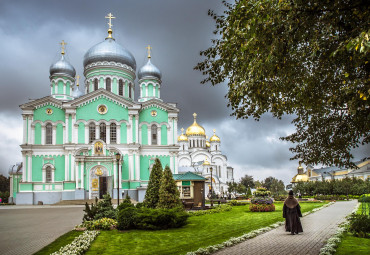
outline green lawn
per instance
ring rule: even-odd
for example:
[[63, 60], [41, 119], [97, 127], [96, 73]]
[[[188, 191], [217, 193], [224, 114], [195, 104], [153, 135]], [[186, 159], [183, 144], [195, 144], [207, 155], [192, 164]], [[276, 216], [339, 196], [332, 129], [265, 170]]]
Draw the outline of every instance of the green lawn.
[[347, 233], [343, 238], [337, 249], [337, 251], [334, 255], [343, 255], [352, 254], [354, 255], [369, 254], [370, 248], [370, 238], [364, 238], [356, 237], [349, 233]]
[[71, 231], [61, 236], [52, 243], [46, 246], [42, 249], [33, 255], [35, 255], [50, 254], [60, 249], [60, 247], [64, 246], [72, 242], [75, 238], [76, 237], [83, 233], [84, 232], [78, 231]]
[[[276, 212], [264, 213], [260, 213], [250, 212], [248, 206], [235, 206], [231, 211], [194, 217], [189, 217], [189, 223], [187, 226], [177, 229], [154, 231], [135, 230], [122, 232], [118, 231], [101, 231], [101, 233], [93, 243], [86, 254], [138, 254], [142, 255], [147, 254], [183, 254], [187, 252], [197, 250], [198, 248], [221, 243], [232, 237], [236, 237], [248, 232], [258, 229], [283, 220], [282, 215], [282, 203], [276, 203]], [[325, 203], [301, 203], [302, 211], [306, 212], [323, 205]]]

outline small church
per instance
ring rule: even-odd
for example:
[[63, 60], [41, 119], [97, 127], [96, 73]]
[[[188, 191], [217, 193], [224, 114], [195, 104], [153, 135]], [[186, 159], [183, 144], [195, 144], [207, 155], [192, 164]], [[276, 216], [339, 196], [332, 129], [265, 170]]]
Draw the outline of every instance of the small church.
[[[23, 140], [21, 146], [22, 162], [10, 168], [11, 186], [10, 201], [19, 204], [36, 204], [41, 201], [45, 204], [52, 204], [64, 200], [81, 200], [99, 198], [108, 193], [114, 198], [121, 197], [127, 194], [136, 201], [143, 201], [148, 183], [151, 169], [155, 158], [159, 158], [164, 168], [167, 164], [175, 175], [179, 173], [179, 154], [185, 155], [180, 147], [185, 144], [178, 136], [177, 126], [179, 110], [175, 103], [166, 103], [161, 98], [161, 72], [151, 61], [151, 46], [147, 47], [148, 53], [147, 62], [137, 70], [135, 57], [114, 39], [111, 20], [115, 18], [111, 13], [106, 16], [109, 25], [107, 37], [92, 47], [85, 53], [83, 61], [84, 71], [84, 90], [79, 85], [79, 78], [72, 64], [66, 59], [65, 42], [61, 43], [62, 47], [60, 59], [50, 66], [50, 95], [21, 105], [23, 121]], [[207, 148], [204, 139], [190, 145], [191, 148]], [[135, 101], [135, 78], [139, 87], [139, 98]]]

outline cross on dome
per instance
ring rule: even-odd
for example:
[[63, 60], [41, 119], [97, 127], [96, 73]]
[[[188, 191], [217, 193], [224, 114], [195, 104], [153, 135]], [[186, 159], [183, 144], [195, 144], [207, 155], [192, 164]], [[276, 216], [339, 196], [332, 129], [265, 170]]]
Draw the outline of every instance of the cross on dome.
[[65, 45], [66, 45], [68, 44], [64, 42], [64, 40], [61, 41], [63, 42], [59, 43], [62, 45], [61, 48], [61, 54], [64, 55], [65, 53]]
[[197, 116], [197, 114], [195, 113], [193, 114], [194, 120], [195, 120]]
[[148, 57], [150, 60], [151, 56], [150, 53], [151, 55], [151, 50], [152, 48], [149, 44], [146, 48], [148, 51]]
[[117, 18], [113, 16], [112, 13], [109, 13], [108, 16], [105, 16], [106, 19], [109, 19], [109, 22], [107, 23], [109, 26], [109, 28], [110, 30], [113, 25], [112, 24], [112, 19], [113, 19]]
[[181, 128], [181, 131], [183, 135], [184, 129], [185, 128]]
[[214, 136], [216, 131], [214, 128], [213, 130]]
[[79, 80], [80, 76], [78, 74], [76, 77], [76, 85], [79, 86]]

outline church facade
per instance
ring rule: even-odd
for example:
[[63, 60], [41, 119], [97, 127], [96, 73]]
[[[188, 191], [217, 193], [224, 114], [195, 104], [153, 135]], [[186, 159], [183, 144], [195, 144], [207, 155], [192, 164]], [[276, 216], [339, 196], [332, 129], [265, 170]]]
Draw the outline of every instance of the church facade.
[[[160, 96], [161, 90], [161, 71], [151, 63], [150, 47], [148, 47], [148, 62], [136, 72], [136, 62], [134, 56], [126, 49], [116, 42], [112, 35], [111, 23], [112, 15], [108, 14], [109, 26], [107, 38], [89, 49], [84, 56], [83, 65], [84, 65], [85, 89], [84, 93], [80, 90], [74, 67], [66, 60], [63, 41], [61, 59], [50, 66], [50, 95], [21, 105], [23, 121], [22, 167], [11, 171], [11, 200], [18, 204], [36, 204], [41, 201], [45, 204], [51, 204], [63, 200], [93, 199], [109, 192], [114, 199], [126, 193], [139, 202], [143, 200], [154, 158], [160, 158], [164, 168], [167, 164], [174, 173], [178, 173], [178, 164], [177, 125], [179, 110], [175, 104], [163, 102]], [[137, 101], [134, 100], [135, 82], [137, 77], [140, 94]]]

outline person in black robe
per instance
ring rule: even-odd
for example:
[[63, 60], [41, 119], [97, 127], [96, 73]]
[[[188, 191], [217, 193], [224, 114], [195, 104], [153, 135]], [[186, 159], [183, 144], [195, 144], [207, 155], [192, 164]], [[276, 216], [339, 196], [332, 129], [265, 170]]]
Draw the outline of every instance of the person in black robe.
[[303, 230], [299, 217], [302, 217], [302, 212], [301, 214], [300, 206], [297, 200], [293, 195], [293, 191], [291, 190], [287, 199], [285, 200], [283, 208], [283, 216], [285, 219], [285, 228], [287, 232], [291, 232], [292, 235], [297, 234], [300, 232], [303, 232]]

